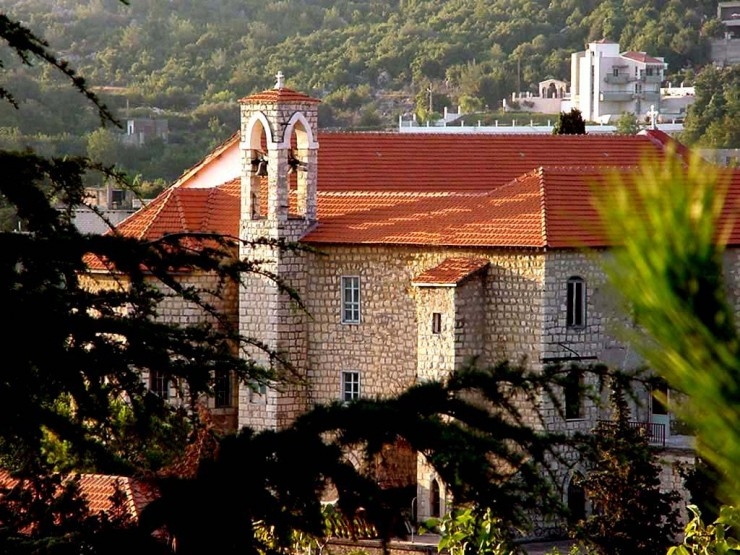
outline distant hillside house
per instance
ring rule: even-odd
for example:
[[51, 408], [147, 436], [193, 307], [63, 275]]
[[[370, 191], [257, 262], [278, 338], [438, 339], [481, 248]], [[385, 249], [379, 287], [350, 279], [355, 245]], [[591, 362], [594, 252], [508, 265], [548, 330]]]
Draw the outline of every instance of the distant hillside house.
[[740, 1], [736, 1], [719, 2], [717, 9], [717, 16], [724, 26], [724, 37], [720, 39], [712, 39], [710, 44], [711, 50], [711, 59], [713, 63], [721, 66], [732, 65], [740, 63]]
[[642, 118], [651, 110], [651, 106], [660, 113], [661, 107], [661, 85], [667, 65], [661, 57], [653, 57], [644, 52], [629, 51], [620, 53], [619, 44], [608, 40], [604, 39], [589, 44], [587, 50], [571, 54], [571, 106], [580, 110], [585, 120], [601, 123], [606, 123], [617, 118], [623, 113], [630, 112]]
[[168, 120], [164, 119], [140, 118], [135, 118], [126, 120], [126, 132], [122, 137], [123, 143], [135, 146], [142, 146], [153, 139], [158, 138], [165, 142], [168, 140]]
[[[444, 378], [476, 356], [481, 365], [525, 359], [535, 370], [553, 362], [601, 362], [627, 370], [643, 363], [614, 331], [631, 320], [618, 309], [599, 260], [612, 248], [591, 202], [592, 184], [608, 188], [607, 171], [630, 172], [644, 159], [660, 160], [672, 146], [683, 156], [688, 151], [660, 130], [646, 130], [635, 136], [604, 134], [574, 135], [323, 132], [318, 124], [318, 100], [284, 86], [281, 73], [274, 88], [240, 99], [241, 128], [151, 202], [116, 227], [124, 235], [151, 241], [172, 232], [216, 232], [244, 240], [233, 256], [267, 261], [274, 272], [300, 295], [308, 314], [298, 309], [264, 275], [248, 274], [222, 292], [216, 307], [239, 322], [240, 332], [283, 353], [305, 380], [278, 387], [252, 388], [227, 377], [218, 382], [219, 392], [209, 402], [216, 421], [225, 429], [281, 429], [315, 404], [396, 395], [420, 381]], [[646, 389], [631, 413], [636, 425], [644, 428], [665, 462], [662, 486], [684, 492], [675, 462], [693, 463], [692, 438], [686, 436], [668, 409]], [[601, 43], [573, 60], [582, 69], [596, 67], [595, 75], [619, 77], [615, 85], [658, 84], [664, 66], [660, 60], [638, 53], [619, 55], [617, 45]], [[396, 481], [415, 484], [419, 520], [447, 512], [453, 504], [442, 482], [420, 454], [398, 450]], [[545, 425], [552, 430], [587, 432], [610, 415], [590, 400], [562, 391], [568, 414], [549, 411]], [[740, 222], [726, 238], [730, 298], [740, 303]], [[316, 249], [297, 254], [249, 244], [267, 237], [301, 243]], [[190, 323], [199, 313], [191, 306], [170, 300], [163, 314], [174, 322]], [[203, 287], [215, 284], [215, 275], [183, 272], [178, 278]], [[583, 470], [577, 464], [557, 469], [565, 499], [572, 476]], [[116, 279], [101, 264], [90, 266], [102, 286]], [[730, 198], [740, 195], [740, 172], [730, 172]], [[263, 351], [248, 347], [242, 355], [270, 365]], [[173, 399], [180, 389], [170, 387]]]
[[103, 187], [87, 188], [87, 207], [79, 207], [74, 210], [73, 221], [78, 230], [84, 233], [102, 234], [110, 230], [111, 226], [115, 226], [127, 218], [137, 210], [142, 207], [143, 201], [137, 197], [133, 191], [114, 186], [110, 183]]

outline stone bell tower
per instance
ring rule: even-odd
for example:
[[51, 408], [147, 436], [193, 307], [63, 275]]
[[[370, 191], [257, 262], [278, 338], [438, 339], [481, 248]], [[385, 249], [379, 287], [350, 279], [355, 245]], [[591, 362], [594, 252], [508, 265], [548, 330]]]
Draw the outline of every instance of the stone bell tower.
[[[241, 126], [241, 179], [240, 256], [242, 260], [261, 261], [259, 269], [270, 273], [300, 296], [305, 292], [307, 254], [280, 247], [275, 242], [296, 243], [316, 223], [317, 181], [317, 130], [318, 100], [284, 87], [284, 75], [278, 71], [275, 88], [254, 94], [240, 100]], [[241, 335], [262, 344], [278, 356], [272, 357], [256, 346], [242, 347], [242, 355], [278, 372], [282, 379], [271, 387], [259, 387], [255, 391], [241, 384], [239, 394], [239, 427], [246, 425], [256, 429], [281, 429], [308, 408], [306, 386], [298, 381], [306, 376], [306, 315], [290, 296], [280, 288], [274, 279], [253, 272], [244, 274], [239, 294], [239, 327]]]

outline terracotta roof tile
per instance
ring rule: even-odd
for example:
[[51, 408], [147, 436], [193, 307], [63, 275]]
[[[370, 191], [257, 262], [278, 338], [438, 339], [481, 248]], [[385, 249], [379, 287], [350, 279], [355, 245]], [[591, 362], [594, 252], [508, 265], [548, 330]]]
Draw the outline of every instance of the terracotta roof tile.
[[[158, 492], [155, 486], [147, 482], [128, 477], [96, 474], [80, 474], [79, 479], [80, 493], [87, 499], [90, 511], [94, 513], [109, 512], [115, 508], [112, 499], [118, 487], [124, 496], [125, 507], [128, 513], [134, 520], [138, 519], [144, 507], [157, 498]], [[12, 488], [19, 482], [12, 478], [6, 470], [0, 470], [0, 487], [7, 488]]]
[[488, 191], [542, 165], [594, 166], [624, 166], [635, 165], [644, 157], [653, 157], [662, 155], [662, 147], [651, 142], [647, 136], [587, 135], [527, 135], [523, 134], [495, 135], [477, 134], [473, 135], [393, 133], [326, 133], [319, 136], [318, 184], [321, 191]]
[[653, 64], [662, 64], [665, 62], [662, 60], [648, 55], [644, 52], [634, 51], [628, 51], [621, 54], [622, 57], [628, 58], [642, 63]]
[[412, 285], [423, 286], [453, 286], [458, 284], [475, 273], [488, 266], [491, 262], [487, 259], [481, 258], [470, 258], [461, 257], [457, 258], [447, 258], [439, 265], [424, 272], [418, 276], [412, 281]]
[[273, 88], [241, 98], [239, 102], [295, 102], [320, 103], [321, 101], [291, 89], [285, 88], [275, 89]]
[[240, 179], [235, 179], [216, 187], [204, 188], [171, 187], [147, 205], [117, 226], [117, 230], [124, 235], [149, 240], [157, 239], [168, 233], [195, 232], [212, 232], [238, 237], [240, 201]]
[[[599, 135], [574, 136], [506, 135], [448, 135], [377, 133], [321, 133], [318, 163], [318, 223], [302, 240], [314, 244], [396, 244], [415, 245], [562, 248], [604, 245], [606, 240], [598, 228], [598, 220], [590, 201], [589, 183], [600, 180], [607, 170], [632, 171], [642, 160], [663, 157], [668, 146], [677, 144], [679, 153], [688, 157], [688, 150], [660, 131], [654, 130], [635, 136]], [[237, 168], [221, 167], [235, 162], [236, 156], [226, 155], [211, 159], [208, 165], [221, 166], [213, 175], [233, 175], [226, 182], [204, 187], [202, 178], [191, 188], [191, 178], [181, 181], [117, 227], [119, 233], [144, 239], [156, 239], [167, 233], [211, 231], [232, 236], [238, 235], [240, 212], [240, 182]], [[262, 212], [266, 210], [266, 181], [262, 181]], [[221, 153], [238, 147], [238, 138], [233, 138]], [[295, 212], [295, 191], [291, 188], [290, 211]]]

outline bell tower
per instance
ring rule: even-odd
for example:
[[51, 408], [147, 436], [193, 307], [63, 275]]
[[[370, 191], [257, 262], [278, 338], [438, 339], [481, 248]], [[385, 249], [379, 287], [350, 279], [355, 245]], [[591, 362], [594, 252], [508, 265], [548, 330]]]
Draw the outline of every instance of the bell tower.
[[277, 356], [272, 356], [254, 345], [243, 346], [242, 355], [274, 370], [281, 379], [271, 386], [251, 388], [241, 385], [239, 393], [239, 427], [246, 425], [256, 429], [279, 429], [289, 424], [308, 407], [305, 385], [307, 347], [305, 325], [306, 315], [286, 291], [280, 289], [276, 279], [299, 295], [305, 292], [307, 253], [291, 249], [316, 222], [318, 143], [316, 139], [319, 100], [285, 87], [283, 72], [278, 72], [274, 88], [240, 99], [241, 203], [240, 228], [240, 256], [243, 261], [259, 261], [259, 268], [273, 277], [251, 272], [243, 275], [239, 293], [239, 327], [241, 335], [263, 345]]

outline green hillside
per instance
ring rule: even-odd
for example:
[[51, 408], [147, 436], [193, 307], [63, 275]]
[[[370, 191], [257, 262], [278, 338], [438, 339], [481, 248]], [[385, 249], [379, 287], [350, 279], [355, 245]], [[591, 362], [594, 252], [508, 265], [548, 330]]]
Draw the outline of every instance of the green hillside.
[[[286, 75], [287, 85], [322, 99], [320, 116], [322, 127], [395, 128], [399, 115], [414, 111], [421, 119], [429, 117], [430, 91], [433, 112], [460, 104], [478, 111], [501, 105], [501, 100], [515, 90], [536, 92], [537, 82], [549, 77], [569, 79], [571, 52], [583, 50], [588, 41], [606, 37], [620, 43], [622, 49], [641, 50], [666, 59], [671, 80], [687, 80], [708, 61], [708, 39], [719, 32], [715, 2], [679, 0], [634, 1], [566, 0], [280, 0], [269, 2], [250, 0], [130, 0], [130, 6], [115, 0], [55, 0], [51, 9], [48, 0], [6, 0], [4, 11], [36, 31], [94, 87], [119, 117], [167, 117], [170, 131], [168, 144], [153, 143], [148, 149], [119, 148], [118, 164], [145, 179], [172, 179], [237, 128], [237, 98], [272, 86], [278, 69]], [[28, 67], [6, 56], [5, 83], [23, 103], [20, 110], [0, 104], [0, 146], [31, 145], [46, 153], [89, 152], [90, 133], [100, 123], [81, 98], [42, 67]]]

